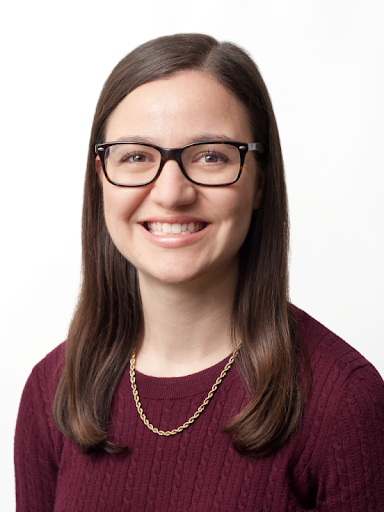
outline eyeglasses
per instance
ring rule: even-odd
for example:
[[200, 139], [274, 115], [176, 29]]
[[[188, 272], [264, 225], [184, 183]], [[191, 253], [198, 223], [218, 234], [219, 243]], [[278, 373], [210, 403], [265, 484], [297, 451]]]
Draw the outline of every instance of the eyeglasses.
[[115, 142], [95, 144], [95, 153], [99, 156], [103, 172], [107, 180], [114, 185], [125, 187], [137, 187], [149, 184], [158, 178], [166, 162], [174, 159], [178, 164], [184, 176], [194, 184], [205, 186], [227, 186], [236, 182], [240, 177], [243, 168], [245, 157], [248, 151], [264, 152], [264, 147], [262, 143], [248, 143], [219, 141], [199, 142], [187, 145], [180, 148], [166, 149], [145, 143], [123, 142]]

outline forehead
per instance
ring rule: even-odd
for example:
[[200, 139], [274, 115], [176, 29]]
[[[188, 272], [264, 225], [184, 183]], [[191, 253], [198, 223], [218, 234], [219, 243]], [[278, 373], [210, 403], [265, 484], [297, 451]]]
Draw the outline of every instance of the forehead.
[[126, 96], [113, 112], [108, 120], [106, 132], [106, 140], [110, 141], [131, 136], [153, 137], [155, 143], [168, 147], [185, 144], [199, 135], [220, 134], [227, 137], [244, 142], [252, 142], [250, 127], [245, 107], [234, 95], [214, 78], [206, 73], [195, 71], [185, 71], [168, 78], [145, 83]]

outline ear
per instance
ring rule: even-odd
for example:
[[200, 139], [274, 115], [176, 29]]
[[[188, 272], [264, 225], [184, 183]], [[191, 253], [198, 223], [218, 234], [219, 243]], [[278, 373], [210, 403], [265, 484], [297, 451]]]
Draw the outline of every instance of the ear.
[[103, 176], [103, 172], [101, 163], [100, 158], [101, 157], [97, 156], [95, 158], [95, 169], [99, 179], [100, 184], [102, 184]]
[[96, 172], [99, 176], [99, 178], [102, 171], [101, 163], [100, 158], [101, 157], [97, 156], [95, 158], [95, 168]]
[[265, 182], [265, 177], [264, 173], [258, 170], [257, 169], [256, 182], [254, 195], [253, 202], [253, 210], [257, 210], [259, 206], [261, 199]]

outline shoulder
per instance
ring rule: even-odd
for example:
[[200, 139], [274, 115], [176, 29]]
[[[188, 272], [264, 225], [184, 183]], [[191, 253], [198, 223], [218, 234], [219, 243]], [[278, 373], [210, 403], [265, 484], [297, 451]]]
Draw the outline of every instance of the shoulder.
[[372, 364], [368, 361], [356, 350], [320, 323], [301, 310], [295, 308], [295, 312], [298, 323], [298, 330], [308, 354], [312, 373], [312, 384], [306, 405], [307, 417], [311, 423], [316, 420], [323, 433], [329, 432], [332, 428], [335, 429], [335, 423], [340, 424], [342, 416], [348, 421], [350, 426], [354, 429], [354, 425], [377, 421], [381, 429], [382, 440], [384, 445], [384, 381]]
[[14, 453], [17, 505], [18, 509], [29, 510], [31, 507], [36, 510], [53, 510], [54, 504], [53, 499], [56, 480], [63, 443], [63, 437], [54, 424], [52, 416], [52, 405], [64, 364], [65, 344], [61, 344], [51, 352], [33, 368], [25, 386], [21, 399], [15, 431], [15, 449]]
[[16, 434], [19, 429], [29, 429], [32, 423], [48, 425], [53, 428], [52, 413], [52, 406], [57, 387], [59, 381], [64, 367], [65, 347], [65, 343], [62, 343], [52, 351], [45, 356], [33, 369], [25, 385], [22, 395], [19, 410]]
[[335, 334], [302, 310], [294, 308], [298, 331], [306, 348], [312, 372], [312, 385], [307, 404], [307, 410], [311, 411], [312, 418], [320, 414], [326, 416], [327, 411], [329, 420], [334, 422], [335, 417], [339, 419], [341, 410], [346, 411], [346, 407], [350, 403], [349, 414], [358, 413], [356, 408], [351, 407], [352, 402], [358, 403], [360, 414], [368, 413], [372, 415], [384, 418], [384, 381], [372, 364], [368, 361], [355, 349]]
[[342, 387], [346, 379], [361, 379], [365, 375], [367, 379], [373, 382], [382, 381], [380, 376], [372, 364], [366, 359], [355, 349], [319, 322], [303, 311], [295, 307], [294, 309], [298, 330], [308, 354], [314, 379], [318, 378], [337, 379]]
[[33, 370], [34, 371], [45, 375], [50, 374], [54, 374], [58, 371], [62, 370], [64, 366], [66, 341], [56, 347], [43, 358], [40, 362], [36, 364]]
[[65, 342], [63, 342], [44, 357], [40, 362], [35, 365], [27, 382], [24, 392], [29, 388], [27, 387], [35, 388], [36, 392], [39, 388], [39, 393], [47, 400], [52, 400], [54, 395], [64, 367], [65, 355]]
[[296, 316], [298, 323], [298, 330], [308, 354], [312, 372], [312, 388], [311, 395], [317, 404], [323, 404], [325, 409], [329, 410], [333, 406], [337, 407], [340, 413], [340, 407], [344, 407], [349, 399], [358, 400], [361, 410], [368, 408], [376, 407], [380, 415], [384, 415], [384, 381], [372, 364], [368, 361], [356, 350], [330, 330], [301, 310], [295, 308]]
[[300, 447], [308, 457], [307, 463], [311, 468], [312, 474], [318, 474], [318, 495], [319, 510], [343, 510], [349, 503], [356, 502], [356, 510], [368, 510], [370, 505], [377, 507], [384, 505], [384, 382], [374, 366], [356, 350], [328, 329], [304, 312], [295, 308], [299, 333], [307, 350], [312, 371], [312, 386], [305, 405], [301, 428]]

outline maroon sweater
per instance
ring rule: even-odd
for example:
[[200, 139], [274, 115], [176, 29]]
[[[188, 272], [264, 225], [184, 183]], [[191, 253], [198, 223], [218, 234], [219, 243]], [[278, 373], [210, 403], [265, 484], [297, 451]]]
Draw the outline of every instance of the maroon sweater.
[[[221, 428], [248, 402], [247, 394], [234, 364], [207, 407], [194, 424], [180, 434], [167, 438], [154, 434], [143, 424], [136, 410], [127, 369], [116, 391], [112, 410], [111, 433], [113, 439], [129, 447], [125, 454], [113, 455], [104, 452], [82, 456], [75, 444], [66, 439], [55, 427], [51, 418], [52, 400], [59, 366], [64, 354], [62, 344], [35, 367], [27, 383], [22, 397], [16, 431], [15, 452], [17, 494], [17, 510], [42, 512], [149, 511], [163, 512], [182, 511], [296, 511], [311, 510], [336, 512], [345, 511], [384, 511], [384, 383], [376, 371], [360, 354], [306, 314], [300, 312], [300, 330], [308, 350], [313, 371], [313, 388], [303, 415], [301, 426], [289, 441], [275, 454], [255, 460], [248, 460], [234, 450], [229, 436], [221, 433]], [[191, 376], [176, 378], [156, 378], [137, 373], [137, 385], [144, 412], [155, 426], [168, 430], [180, 425], [195, 412], [225, 365], [225, 361]]]

